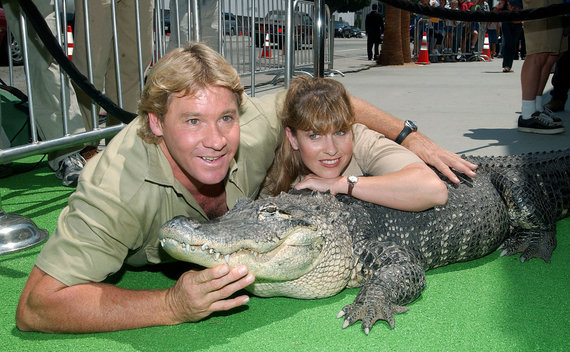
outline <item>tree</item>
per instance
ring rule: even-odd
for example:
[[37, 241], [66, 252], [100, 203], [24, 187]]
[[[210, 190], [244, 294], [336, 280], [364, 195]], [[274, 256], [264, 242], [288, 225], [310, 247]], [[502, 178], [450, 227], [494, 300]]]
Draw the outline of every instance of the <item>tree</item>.
[[385, 5], [385, 26], [383, 42], [380, 55], [378, 62], [383, 65], [403, 65], [404, 61], [402, 50], [401, 21], [401, 10], [389, 5]]
[[410, 35], [410, 11], [400, 10], [401, 16], [401, 21], [400, 26], [401, 32], [402, 52], [404, 63], [409, 63], [411, 62]]
[[328, 5], [331, 14], [336, 11], [337, 12], [355, 12], [360, 10], [365, 7], [369, 6], [372, 0], [325, 0], [325, 4]]
[[409, 29], [410, 21], [410, 12], [402, 10], [386, 4], [385, 9], [385, 25], [384, 38], [378, 63], [385, 65], [402, 65], [411, 62], [410, 41]]

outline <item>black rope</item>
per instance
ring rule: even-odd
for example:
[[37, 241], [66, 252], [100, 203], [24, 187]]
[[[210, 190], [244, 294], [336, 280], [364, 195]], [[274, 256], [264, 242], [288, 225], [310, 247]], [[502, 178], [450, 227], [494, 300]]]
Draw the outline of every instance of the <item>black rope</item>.
[[419, 3], [413, 3], [407, 0], [380, 0], [383, 2], [394, 7], [411, 12], [437, 18], [464, 21], [481, 22], [503, 22], [531, 20], [558, 16], [570, 13], [570, 3], [549, 5], [544, 7], [538, 8], [514, 11], [465, 11], [441, 8], [427, 5], [422, 5]]
[[73, 82], [99, 105], [110, 115], [118, 119], [124, 123], [128, 123], [136, 117], [136, 114], [124, 110], [112, 101], [95, 87], [76, 67], [69, 59], [56, 39], [42, 16], [35, 5], [31, 0], [19, 0], [20, 5], [32, 26], [46, 48], [60, 66], [69, 76]]

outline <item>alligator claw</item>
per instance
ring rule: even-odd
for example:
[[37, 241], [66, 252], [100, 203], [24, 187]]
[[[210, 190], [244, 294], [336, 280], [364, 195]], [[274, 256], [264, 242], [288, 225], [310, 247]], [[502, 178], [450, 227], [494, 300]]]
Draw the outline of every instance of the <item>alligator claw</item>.
[[554, 231], [525, 230], [518, 233], [514, 236], [506, 239], [498, 249], [502, 249], [501, 257], [518, 253], [522, 253], [519, 261], [524, 262], [534, 258], [542, 258], [545, 262], [550, 263], [551, 256], [553, 251], [556, 247], [556, 240]]
[[373, 325], [379, 320], [383, 320], [387, 322], [392, 330], [395, 326], [394, 315], [403, 313], [408, 311], [409, 307], [401, 306], [388, 302], [375, 302], [370, 304], [358, 303], [353, 303], [346, 306], [338, 313], [337, 318], [345, 316], [345, 320], [342, 327], [343, 329], [353, 324], [359, 320], [362, 320], [362, 328], [365, 334], [368, 335]]

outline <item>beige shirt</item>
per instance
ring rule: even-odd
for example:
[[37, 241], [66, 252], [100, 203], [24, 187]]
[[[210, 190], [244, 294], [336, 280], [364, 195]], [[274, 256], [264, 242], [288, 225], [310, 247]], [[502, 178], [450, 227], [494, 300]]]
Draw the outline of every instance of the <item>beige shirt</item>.
[[387, 138], [383, 135], [360, 124], [353, 124], [353, 157], [350, 164], [343, 173], [343, 176], [355, 175], [359, 176], [361, 175], [378, 176], [392, 173], [400, 170], [406, 166], [416, 162], [423, 162], [417, 155], [400, 145]]
[[[188, 191], [175, 179], [167, 159], [157, 145], [146, 143], [136, 134], [143, 121], [139, 116], [115, 136], [105, 150], [89, 161], [82, 172], [77, 189], [69, 198], [68, 205], [60, 214], [56, 230], [44, 246], [35, 263], [40, 269], [69, 286], [86, 282], [100, 282], [119, 270], [123, 264], [140, 265], [173, 260], [161, 249], [157, 236], [160, 226], [177, 215], [185, 215], [201, 222], [209, 219]], [[283, 92], [258, 99], [247, 98], [240, 111], [240, 147], [230, 167], [225, 184], [228, 208], [232, 208], [239, 197], [255, 198], [259, 192], [260, 186], [272, 162], [281, 131], [281, 125], [276, 113], [281, 110], [284, 96]]]

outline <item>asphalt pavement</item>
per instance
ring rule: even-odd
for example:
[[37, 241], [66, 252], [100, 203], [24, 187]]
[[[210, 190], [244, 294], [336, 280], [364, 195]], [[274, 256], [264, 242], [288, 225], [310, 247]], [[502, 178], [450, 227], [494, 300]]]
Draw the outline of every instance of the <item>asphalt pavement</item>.
[[[521, 91], [520, 74], [523, 60], [515, 60], [512, 73], [502, 73], [502, 59], [495, 59], [490, 62], [443, 62], [426, 65], [408, 64], [401, 66], [380, 66], [366, 59], [365, 45], [363, 40], [362, 50], [342, 57], [335, 57], [334, 68], [345, 74], [334, 76], [347, 87], [350, 93], [401, 119], [413, 120], [421, 131], [442, 147], [460, 154], [485, 155], [505, 155], [570, 148], [570, 103], [567, 102], [565, 112], [559, 113], [567, 131], [558, 135], [542, 135], [518, 132], [517, 121], [521, 107]], [[549, 79], [543, 97], [544, 103], [550, 99], [549, 91], [552, 87]]]

